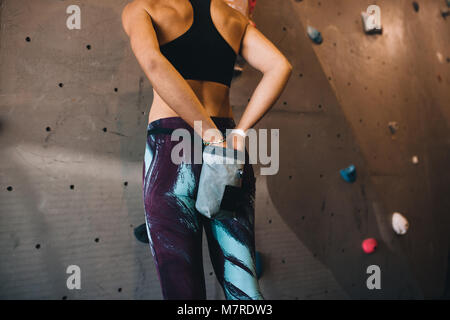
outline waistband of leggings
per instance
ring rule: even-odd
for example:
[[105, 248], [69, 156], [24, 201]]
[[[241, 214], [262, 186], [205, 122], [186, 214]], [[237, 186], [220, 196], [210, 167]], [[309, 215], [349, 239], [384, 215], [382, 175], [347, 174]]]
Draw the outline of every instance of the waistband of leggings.
[[[167, 117], [155, 120], [149, 123], [147, 127], [147, 134], [154, 133], [163, 133], [170, 134], [176, 129], [183, 128], [193, 133], [193, 128], [184, 120], [180, 117]], [[233, 118], [227, 117], [218, 117], [212, 116], [211, 118], [216, 125], [218, 129], [225, 133], [225, 129], [231, 129], [235, 127], [235, 122]]]

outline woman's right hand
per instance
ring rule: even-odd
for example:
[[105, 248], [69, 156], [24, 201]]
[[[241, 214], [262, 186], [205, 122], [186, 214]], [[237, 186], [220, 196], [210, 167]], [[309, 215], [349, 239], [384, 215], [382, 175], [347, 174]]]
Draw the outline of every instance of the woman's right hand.
[[245, 137], [237, 133], [232, 131], [226, 138], [222, 135], [221, 131], [217, 129], [209, 129], [204, 133], [203, 140], [215, 146], [218, 146], [224, 148], [231, 148], [240, 151], [244, 151], [245, 147]]
[[[231, 148], [236, 150], [243, 151], [245, 148], [245, 139], [242, 137], [236, 134], [230, 134], [225, 141], [218, 143], [214, 143], [210, 144], [212, 145], [224, 148]], [[216, 141], [220, 139], [216, 139], [215, 141]]]

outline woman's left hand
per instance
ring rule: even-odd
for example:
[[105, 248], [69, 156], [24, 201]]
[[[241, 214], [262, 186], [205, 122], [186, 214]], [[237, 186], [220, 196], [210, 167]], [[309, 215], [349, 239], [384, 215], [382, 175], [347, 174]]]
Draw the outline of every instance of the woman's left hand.
[[224, 142], [226, 148], [226, 146], [227, 146], [236, 150], [243, 151], [244, 151], [245, 147], [245, 138], [239, 134], [231, 133], [227, 136], [226, 142]]

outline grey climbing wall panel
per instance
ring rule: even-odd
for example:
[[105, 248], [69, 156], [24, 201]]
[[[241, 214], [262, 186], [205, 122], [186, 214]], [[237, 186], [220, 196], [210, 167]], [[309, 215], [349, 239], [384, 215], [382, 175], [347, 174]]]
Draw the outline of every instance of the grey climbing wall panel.
[[[302, 24], [312, 24], [322, 31], [325, 40], [323, 45], [313, 47], [322, 69], [322, 80], [327, 80], [334, 93], [342, 113], [353, 132], [354, 142], [365, 162], [363, 168], [364, 172], [370, 179], [371, 184], [360, 182], [361, 192], [365, 186], [367, 196], [370, 190], [376, 193], [376, 198], [368, 198], [362, 203], [354, 202], [353, 207], [357, 214], [362, 205], [373, 209], [376, 220], [363, 221], [362, 225], [370, 223], [376, 224], [383, 242], [382, 250], [385, 255], [375, 256], [376, 261], [390, 278], [384, 281], [385, 297], [418, 297], [410, 290], [413, 279], [420, 289], [420, 296], [431, 297], [442, 297], [446, 279], [450, 221], [449, 216], [450, 170], [449, 126], [450, 114], [450, 52], [449, 21], [440, 15], [448, 10], [445, 1], [417, 1], [421, 10], [416, 12], [411, 1], [375, 1], [381, 8], [383, 35], [361, 36], [361, 21], [356, 11], [364, 11], [373, 1], [329, 1], [325, 2], [305, 1], [297, 4], [296, 9]], [[407, 237], [395, 237], [389, 227], [388, 218], [394, 210], [407, 214], [412, 227]], [[388, 131], [389, 121], [397, 121], [400, 128], [394, 136]], [[400, 266], [403, 260], [412, 274], [409, 278]], [[411, 160], [414, 155], [418, 155], [419, 163], [415, 166]], [[366, 235], [368, 229], [359, 228], [362, 237]], [[342, 242], [338, 235], [334, 240]], [[334, 273], [339, 279], [339, 270]], [[354, 218], [361, 219], [359, 214]]]
[[[280, 128], [280, 172], [274, 176], [260, 176], [257, 164], [256, 225], [256, 247], [262, 254], [264, 273], [260, 282], [263, 294], [269, 299], [362, 299], [442, 297], [445, 291], [449, 238], [449, 124], [450, 119], [449, 22], [440, 15], [446, 1], [418, 1], [421, 9], [416, 13], [410, 1], [375, 1], [382, 9], [383, 35], [368, 36], [363, 34], [360, 15], [371, 2], [354, 0], [313, 1], [259, 0], [253, 17], [258, 27], [288, 58], [295, 67], [288, 86], [270, 113], [258, 124], [256, 128]], [[148, 245], [136, 241], [132, 229], [144, 222], [142, 195], [142, 167], [148, 111], [152, 100], [151, 86], [136, 62], [120, 23], [120, 13], [127, 1], [118, 0], [98, 1], [2, 0], [0, 9], [0, 299], [161, 299], [159, 284]], [[233, 80], [231, 98], [235, 117], [239, 117], [262, 75], [247, 65], [242, 75]], [[211, 267], [204, 237], [204, 256], [208, 298], [224, 299]], [[401, 211], [411, 222], [410, 232], [401, 238], [390, 229], [389, 216], [393, 211]], [[382, 290], [368, 290], [366, 268], [373, 264], [379, 265], [382, 272]], [[82, 290], [68, 290], [66, 268], [70, 265], [81, 266]], [[82, 18], [80, 30], [68, 30], [66, 8], [72, 4], [80, 5]], [[352, 163], [357, 166], [358, 178], [354, 184], [347, 184], [339, 178], [338, 170]], [[361, 240], [375, 236], [381, 243], [375, 254], [365, 255], [360, 248]], [[322, 32], [324, 42], [319, 46], [313, 44], [304, 33], [309, 24]], [[396, 120], [400, 127], [394, 136], [388, 131], [387, 123]], [[413, 154], [419, 157], [419, 165], [411, 164]]]

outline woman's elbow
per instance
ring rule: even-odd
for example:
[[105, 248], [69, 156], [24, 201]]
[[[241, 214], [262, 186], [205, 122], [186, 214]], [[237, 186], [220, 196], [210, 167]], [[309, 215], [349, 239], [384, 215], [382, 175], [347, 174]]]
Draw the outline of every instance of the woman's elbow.
[[280, 60], [280, 61], [276, 66], [277, 71], [281, 73], [287, 78], [289, 78], [292, 72], [292, 70], [293, 68], [291, 63], [285, 58], [284, 58]]
[[142, 56], [141, 60], [142, 60], [143, 65], [145, 65], [145, 67], [146, 71], [155, 73], [160, 68], [162, 64], [162, 60], [161, 55], [156, 52], [149, 52]]
[[162, 62], [162, 58], [160, 52], [152, 48], [146, 47], [139, 44], [134, 44], [132, 40], [131, 46], [134, 53], [137, 59], [141, 65], [146, 71], [150, 71], [152, 72], [156, 70], [160, 66]]
[[293, 70], [292, 64], [285, 58], [282, 63], [282, 66], [283, 64], [285, 70], [290, 74], [292, 73], [292, 68]]
[[291, 63], [284, 57], [281, 57], [275, 61], [275, 63], [272, 61], [269, 68], [265, 71], [268, 72], [274, 72], [286, 74], [290, 75], [292, 71], [293, 68]]

